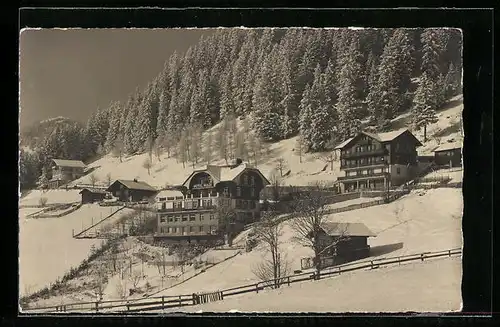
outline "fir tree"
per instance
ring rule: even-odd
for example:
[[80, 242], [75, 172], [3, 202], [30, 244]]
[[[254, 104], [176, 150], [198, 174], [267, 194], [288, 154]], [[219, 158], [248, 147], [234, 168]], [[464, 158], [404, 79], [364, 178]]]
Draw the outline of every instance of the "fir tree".
[[421, 78], [420, 83], [413, 100], [412, 116], [413, 122], [414, 127], [419, 131], [423, 127], [424, 137], [424, 142], [428, 141], [427, 140], [427, 125], [437, 122], [435, 93], [434, 92], [436, 88], [432, 80], [424, 73]]

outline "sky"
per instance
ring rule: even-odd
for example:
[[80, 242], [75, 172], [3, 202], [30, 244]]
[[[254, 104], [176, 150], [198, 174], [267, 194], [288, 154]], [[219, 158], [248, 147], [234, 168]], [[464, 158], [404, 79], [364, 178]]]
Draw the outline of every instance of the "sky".
[[53, 117], [62, 116], [83, 122], [99, 107], [107, 107], [111, 101], [124, 101], [137, 87], [143, 88], [161, 72], [165, 62], [173, 52], [183, 53], [192, 45], [196, 44], [201, 36], [210, 34], [211, 30], [193, 29], [58, 29], [43, 29], [39, 30], [23, 30], [20, 36], [20, 128], [22, 129], [38, 121]]

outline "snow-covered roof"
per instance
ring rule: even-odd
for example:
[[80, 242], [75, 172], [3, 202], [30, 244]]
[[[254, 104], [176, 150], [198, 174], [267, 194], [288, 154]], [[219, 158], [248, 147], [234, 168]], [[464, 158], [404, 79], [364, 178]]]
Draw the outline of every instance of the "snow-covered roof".
[[183, 197], [183, 193], [181, 191], [177, 190], [162, 190], [154, 197], [159, 198], [161, 198], [166, 197], [164, 198], [171, 197]]
[[462, 148], [462, 144], [457, 142], [454, 142], [450, 143], [446, 143], [439, 146], [435, 149], [432, 151], [435, 152], [444, 151], [456, 149], [460, 149]]
[[342, 223], [328, 222], [324, 222], [321, 226], [324, 231], [330, 236], [359, 236], [374, 237], [377, 235], [370, 230], [369, 230], [367, 226], [362, 223]]
[[108, 190], [117, 182], [122, 184], [128, 188], [129, 189], [137, 190], [154, 191], [158, 191], [150, 185], [146, 183], [141, 181], [127, 180], [123, 180], [119, 179], [121, 180], [117, 180], [113, 183], [110, 186], [107, 190]]
[[86, 190], [92, 193], [100, 194], [104, 194], [108, 193], [103, 189], [93, 188], [84, 188], [79, 192], [80, 194], [85, 190]]
[[52, 159], [52, 160], [57, 166], [64, 167], [81, 168], [85, 168], [86, 166], [82, 161], [78, 160], [74, 160], [58, 159]]
[[354, 139], [354, 137], [350, 137], [352, 138], [349, 138], [341, 143], [335, 147], [336, 150], [344, 148], [350, 141]]
[[193, 175], [200, 172], [205, 172], [212, 176], [215, 184], [221, 182], [229, 181], [233, 181], [237, 177], [244, 171], [248, 169], [253, 170], [260, 174], [264, 181], [264, 185], [271, 184], [268, 180], [259, 170], [248, 163], [242, 163], [235, 167], [229, 166], [219, 166], [207, 165], [205, 169], [193, 171], [185, 181], [182, 185], [186, 186]]
[[[356, 137], [360, 134], [364, 134], [380, 142], [388, 142], [393, 140], [398, 137], [402, 134], [408, 131], [408, 130], [409, 129], [405, 128], [399, 130], [387, 132], [377, 133], [378, 134], [363, 131], [359, 133], [354, 137], [352, 137], [344, 141], [335, 147], [335, 150], [339, 150], [344, 148], [346, 146]], [[417, 138], [418, 144], [422, 145], [420, 143]]]

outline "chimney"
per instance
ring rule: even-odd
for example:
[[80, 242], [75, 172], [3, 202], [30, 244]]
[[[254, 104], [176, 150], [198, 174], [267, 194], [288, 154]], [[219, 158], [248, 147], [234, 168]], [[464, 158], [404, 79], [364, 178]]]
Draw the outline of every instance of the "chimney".
[[139, 182], [138, 181], [135, 177], [133, 181], [135, 182]]
[[230, 166], [230, 168], [235, 168], [242, 164], [242, 162], [243, 162], [241, 158], [237, 158], [233, 160]]

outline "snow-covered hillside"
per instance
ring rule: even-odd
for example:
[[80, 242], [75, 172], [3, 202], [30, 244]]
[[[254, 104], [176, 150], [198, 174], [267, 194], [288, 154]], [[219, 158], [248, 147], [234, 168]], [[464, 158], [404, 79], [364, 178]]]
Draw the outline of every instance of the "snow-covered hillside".
[[27, 195], [20, 199], [19, 204], [21, 207], [26, 206], [39, 206], [41, 198], [46, 198], [47, 200], [46, 204], [61, 204], [79, 202], [81, 201], [81, 195], [79, 194], [80, 190], [78, 189], [76, 190], [72, 189], [68, 190], [56, 189], [51, 190], [34, 190], [30, 191]]
[[[95, 169], [94, 174], [99, 180], [104, 185], [108, 174], [114, 179], [138, 179], [146, 182], [158, 188], [163, 188], [166, 184], [173, 185], [182, 183], [193, 170], [192, 164], [187, 162], [184, 168], [183, 164], [174, 158], [168, 158], [166, 153], [161, 155], [159, 159], [154, 156], [152, 158], [152, 167], [149, 175], [147, 169], [142, 166], [149, 154], [143, 154], [122, 158], [123, 163], [117, 158], [107, 155], [89, 165]], [[287, 167], [283, 172], [290, 170], [290, 175], [284, 178], [284, 185], [305, 185], [317, 181], [335, 181], [339, 175], [339, 161], [334, 162], [332, 171], [330, 165], [321, 160], [322, 153], [304, 154], [300, 157], [296, 148], [297, 136], [277, 143], [270, 144], [268, 149], [264, 151], [263, 155], [257, 166], [268, 178], [273, 174], [277, 164], [277, 160], [282, 157], [286, 160]], [[418, 150], [420, 154], [430, 154], [437, 145], [438, 140], [443, 143], [449, 140], [461, 141], [460, 123], [463, 106], [461, 95], [452, 99], [443, 110], [438, 112], [438, 122], [428, 126], [427, 131], [428, 141]], [[392, 124], [395, 129], [406, 128], [410, 120], [410, 113], [405, 113], [394, 119]], [[89, 174], [71, 184], [80, 183], [86, 184], [90, 183]], [[415, 135], [423, 142], [423, 131], [414, 131]], [[204, 167], [206, 163], [201, 163], [193, 167], [197, 169]], [[208, 131], [215, 132], [220, 126], [216, 125]], [[217, 160], [211, 164], [222, 164], [225, 160]], [[242, 122], [238, 119], [238, 129], [242, 128]], [[218, 157], [216, 149], [213, 149], [213, 157]], [[206, 142], [207, 130], [204, 134], [204, 143]]]
[[[457, 248], [462, 248], [461, 220], [463, 205], [461, 190], [457, 189], [435, 189], [424, 191], [424, 195], [420, 196], [421, 191], [411, 193], [392, 203], [383, 205], [335, 214], [328, 217], [328, 221], [339, 222], [362, 222], [378, 236], [369, 239], [372, 256], [378, 258]], [[264, 249], [257, 248], [250, 252], [239, 255], [178, 286], [165, 291], [158, 295], [166, 295], [191, 294], [192, 292], [211, 291], [239, 286], [258, 281], [252, 270], [262, 259], [266, 255]], [[293, 242], [292, 238], [295, 234], [285, 221], [283, 230], [282, 243], [282, 250], [290, 262], [292, 270], [300, 269], [300, 258], [312, 256], [312, 250]], [[244, 233], [235, 240], [235, 245], [244, 244]]]
[[[459, 311], [461, 307], [461, 279], [462, 275], [461, 258], [455, 257], [408, 264], [400, 266], [381, 268], [377, 270], [358, 271], [318, 281], [308, 281], [281, 287], [277, 290], [265, 290], [257, 293], [248, 293], [231, 297], [221, 301], [194, 306], [182, 307], [183, 312], [199, 313], [204, 312], [353, 312], [440, 312]], [[181, 311], [179, 307], [163, 311], [168, 312]]]
[[[103, 240], [76, 239], [72, 238], [72, 231], [76, 233], [105, 217], [118, 209], [120, 207], [101, 207], [97, 205], [86, 204], [69, 215], [58, 218], [42, 218], [38, 219], [26, 218], [27, 215], [40, 209], [25, 208], [19, 210], [19, 261], [20, 265], [19, 274], [20, 294], [31, 293], [53, 282], [67, 272], [70, 268], [78, 266], [89, 254], [92, 246], [99, 246]], [[126, 214], [130, 209], [124, 209], [117, 214]]]

